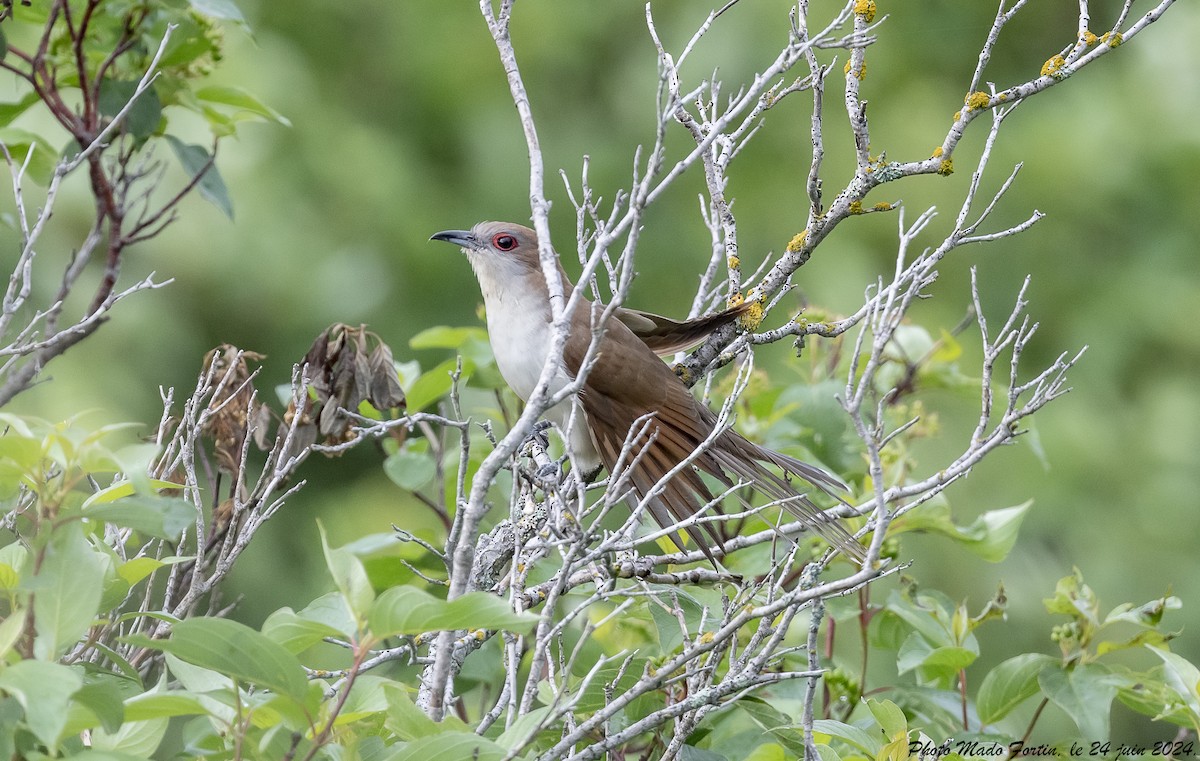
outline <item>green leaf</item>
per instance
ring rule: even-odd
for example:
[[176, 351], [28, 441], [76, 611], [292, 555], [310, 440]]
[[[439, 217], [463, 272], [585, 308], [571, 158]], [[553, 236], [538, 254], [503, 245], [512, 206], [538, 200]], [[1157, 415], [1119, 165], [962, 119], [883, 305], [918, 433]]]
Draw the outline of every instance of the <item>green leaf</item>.
[[[704, 748], [700, 748], [694, 745], [684, 744], [681, 748], [678, 758], [682, 761], [729, 761], [727, 756]], [[753, 753], [739, 758], [739, 761], [746, 761], [750, 758], [756, 758]], [[754, 745], [752, 741], [747, 743], [742, 749], [744, 751], [746, 747]]]
[[358, 621], [363, 621], [375, 600], [375, 593], [360, 559], [346, 548], [330, 548], [323, 525], [318, 521], [318, 526], [327, 567], [347, 605]]
[[897, 653], [897, 665], [898, 673], [903, 674], [921, 667], [934, 649], [927, 639], [916, 632], [912, 632], [904, 641]]
[[949, 506], [944, 503], [936, 504], [932, 503], [920, 509], [908, 513], [895, 521], [892, 529], [897, 532], [910, 531], [925, 531], [944, 535], [958, 541], [967, 549], [989, 562], [1000, 562], [1008, 555], [1016, 541], [1021, 523], [1032, 504], [1031, 500], [1020, 505], [989, 511], [980, 516], [969, 526], [962, 527], [956, 526], [951, 518]]
[[198, 102], [196, 108], [205, 118], [209, 125], [210, 130], [215, 137], [228, 137], [236, 134], [236, 119], [213, 107]]
[[138, 492], [139, 488], [150, 489], [179, 489], [181, 485], [175, 482], [158, 479], [147, 478], [136, 483], [132, 480], [122, 480], [92, 494], [84, 500], [83, 505], [84, 510], [94, 505], [110, 503]]
[[767, 701], [754, 695], [749, 695], [735, 701], [733, 705], [747, 714], [757, 724], [764, 730], [771, 730], [776, 728], [789, 726], [793, 723], [790, 718], [779, 711]]
[[191, 715], [204, 715], [208, 712], [203, 704], [196, 696], [176, 691], [163, 693], [146, 693], [127, 700], [125, 706], [125, 721], [143, 721], [152, 719]]
[[934, 349], [934, 340], [926, 329], [918, 325], [906, 324], [897, 327], [893, 335], [893, 340], [885, 347], [884, 358], [895, 359], [908, 363], [917, 361]]
[[907, 721], [902, 710], [896, 704], [889, 700], [866, 699], [868, 709], [880, 726], [887, 737], [893, 738], [901, 734], [907, 734], [908, 728]]
[[[162, 116], [162, 103], [154, 87], [150, 85], [138, 95], [124, 116], [124, 130], [139, 140], [147, 138], [157, 132]], [[109, 79], [105, 79], [101, 82], [98, 98], [98, 106], [101, 114], [110, 118], [116, 117], [120, 112], [134, 98], [139, 82], [131, 80], [126, 81]]]
[[196, 508], [181, 498], [142, 494], [134, 494], [111, 503], [96, 505], [85, 510], [83, 514], [86, 518], [105, 522], [132, 529], [142, 534], [176, 542], [185, 530], [195, 522], [197, 514]]
[[339, 632], [343, 638], [353, 637], [357, 631], [357, 625], [342, 595], [338, 592], [331, 592], [315, 599], [297, 614], [300, 618], [327, 626]]
[[55, 663], [27, 660], [15, 663], [0, 672], [0, 688], [16, 699], [24, 709], [25, 714], [24, 723], [39, 741], [54, 750], [67, 720], [71, 696], [84, 685], [82, 678], [76, 669]]
[[[189, 691], [193, 693], [204, 693], [230, 691], [233, 687], [235, 682], [230, 677], [212, 670], [191, 664], [167, 652], [165, 661], [170, 672]], [[125, 640], [147, 647], [151, 647], [151, 640], [143, 642], [132, 635]]]
[[937, 648], [930, 652], [921, 664], [922, 674], [928, 678], [945, 678], [955, 675], [960, 671], [971, 665], [977, 658], [979, 654], [967, 648], [949, 646]]
[[169, 133], [165, 137], [189, 177], [194, 177], [203, 172], [197, 188], [201, 195], [225, 214], [231, 221], [234, 216], [231, 200], [224, 182], [220, 175], [214, 162], [210, 162], [211, 154], [201, 146], [184, 143]]
[[23, 566], [25, 549], [16, 543], [5, 546], [5, 549], [13, 548], [17, 551], [11, 553], [13, 562], [9, 562], [10, 558], [0, 556], [0, 591], [11, 592], [16, 590], [20, 582], [20, 573], [19, 569]]
[[1044, 608], [1051, 614], [1061, 614], [1084, 620], [1093, 626], [1099, 626], [1098, 609], [1098, 600], [1093, 590], [1084, 581], [1079, 568], [1074, 568], [1072, 575], [1062, 578], [1057, 582], [1054, 597], [1043, 599]]
[[0, 696], [0, 758], [10, 759], [16, 757], [14, 737], [19, 724], [24, 715], [20, 704], [14, 697]]
[[6, 657], [23, 633], [25, 618], [25, 609], [18, 607], [9, 609], [7, 616], [0, 623], [0, 663]]
[[141, 759], [151, 758], [161, 743], [168, 729], [169, 721], [166, 717], [140, 721], [127, 721], [114, 732], [97, 729], [92, 733], [91, 741], [93, 749], [103, 752], [117, 752]]
[[191, 558], [184, 557], [169, 557], [161, 559], [157, 559], [143, 556], [132, 559], [120, 565], [117, 569], [117, 574], [128, 584], [132, 586], [164, 566], [185, 562]]
[[1106, 639], [1096, 643], [1096, 652], [1098, 656], [1124, 649], [1139, 648], [1145, 646], [1166, 647], [1168, 642], [1175, 636], [1152, 629], [1146, 629], [1124, 640], [1112, 640]]
[[409, 742], [396, 754], [392, 757], [391, 761], [460, 761], [465, 758], [475, 761], [501, 761], [506, 758], [506, 752], [502, 747], [487, 739], [470, 732], [463, 733], [453, 732], [419, 738]]
[[384, 463], [384, 472], [395, 484], [408, 491], [418, 491], [428, 485], [434, 478], [436, 474], [436, 464], [428, 452], [418, 451], [409, 446], [405, 446], [387, 458]]
[[1069, 672], [1059, 669], [1045, 669], [1038, 676], [1038, 683], [1046, 697], [1069, 715], [1076, 724], [1082, 737], [1105, 738], [1109, 737], [1109, 723], [1112, 701], [1117, 692], [1118, 685], [1105, 670], [1099, 667], [1080, 664]]
[[15, 103], [6, 103], [0, 104], [0, 127], [8, 125], [33, 105], [41, 101], [36, 92], [30, 92]]
[[[0, 141], [7, 149], [14, 163], [19, 167], [28, 159], [27, 176], [35, 182], [44, 186], [48, 184], [55, 171], [59, 158], [59, 152], [41, 136], [32, 132], [11, 127], [2, 127], [0, 131]], [[29, 157], [30, 150], [34, 154]]]
[[1200, 669], [1186, 659], [1163, 648], [1157, 647], [1148, 648], [1164, 662], [1165, 683], [1178, 693], [1190, 710], [1193, 716], [1200, 717]]
[[1044, 654], [1026, 653], [1009, 659], [999, 664], [986, 675], [980, 685], [977, 700], [977, 710], [981, 721], [985, 724], [995, 723], [1006, 716], [1020, 704], [1038, 692], [1038, 675], [1045, 670], [1059, 667], [1058, 660]]
[[[577, 664], [577, 668], [585, 673], [592, 672], [593, 678], [580, 695], [575, 705], [576, 711], [584, 715], [600, 710], [608, 703], [609, 697], [606, 693], [611, 687], [611, 694], [621, 694], [632, 688], [644, 672], [650, 659], [639, 655], [632, 658], [623, 671], [624, 658], [610, 658], [607, 663], [594, 671], [589, 666], [585, 669], [584, 664]], [[646, 713], [639, 714], [634, 704], [626, 710], [626, 715], [640, 717]], [[662, 695], [649, 697], [651, 703], [657, 701], [656, 709], [662, 707]], [[543, 681], [542, 686], [549, 686]], [[539, 698], [543, 694], [539, 690]]]
[[388, 716], [384, 725], [404, 742], [444, 732], [444, 727], [431, 719], [416, 706], [400, 683], [384, 684], [383, 690], [387, 705]]
[[80, 639], [92, 624], [98, 612], [104, 579], [102, 559], [85, 538], [80, 524], [76, 522], [58, 527], [54, 532], [32, 584], [34, 591], [35, 657], [44, 660], [55, 660]]
[[232, 86], [208, 86], [195, 91], [195, 97], [200, 100], [232, 107], [240, 110], [286, 126], [291, 126], [290, 121], [273, 109], [263, 103], [254, 96], [241, 88]]
[[517, 614], [504, 599], [482, 592], [472, 592], [449, 602], [435, 597], [415, 587], [403, 586], [389, 589], [382, 594], [371, 609], [368, 619], [373, 635], [380, 639], [400, 635], [411, 635], [434, 631], [467, 629], [506, 630], [517, 632], [529, 632], [539, 619], [527, 613]]
[[695, 635], [700, 633], [700, 622], [705, 619], [705, 607], [692, 596], [677, 587], [656, 585], [649, 587], [655, 595], [646, 599], [646, 607], [655, 625], [662, 653], [671, 653], [683, 643], [683, 632], [675, 610], [681, 611], [689, 634]]
[[448, 348], [457, 349], [463, 345], [471, 338], [487, 338], [486, 331], [477, 327], [463, 327], [435, 326], [421, 331], [411, 338], [409, 342], [410, 347], [414, 349]]
[[538, 732], [548, 728], [542, 726], [551, 710], [551, 706], [542, 706], [519, 717], [496, 738], [497, 744], [509, 751], [514, 751], [527, 744]]
[[835, 399], [844, 392], [844, 383], [830, 380], [817, 383], [792, 383], [782, 390], [774, 407], [773, 415], [778, 416], [772, 423], [767, 432], [772, 440], [784, 443], [800, 442], [811, 452], [812, 456], [838, 473], [862, 472], [862, 459], [859, 450], [848, 443], [852, 434], [849, 419]]
[[422, 331], [410, 339], [409, 346], [414, 349], [453, 349], [476, 366], [490, 365], [494, 363], [494, 357], [486, 330], [480, 327], [460, 327], [436, 326]]
[[1125, 621], [1144, 627], [1153, 627], [1158, 626], [1165, 611], [1182, 609], [1182, 601], [1177, 597], [1170, 595], [1164, 595], [1163, 597], [1135, 607], [1130, 603], [1125, 603], [1114, 608], [1104, 619], [1105, 625], [1118, 621]]
[[406, 392], [407, 409], [409, 413], [421, 411], [445, 395], [450, 391], [453, 382], [452, 375], [457, 366], [457, 360], [446, 360], [420, 376]]
[[1121, 675], [1123, 683], [1118, 692], [1118, 698], [1129, 708], [1159, 721], [1167, 721], [1200, 732], [1200, 712], [1193, 705], [1189, 706], [1187, 701], [1177, 690], [1166, 683], [1167, 676], [1163, 665], [1150, 671], [1142, 673], [1116, 667], [1115, 672]]
[[934, 590], [922, 591], [916, 595], [916, 600], [910, 599], [894, 589], [890, 594], [884, 610], [884, 614], [898, 616], [923, 637], [931, 647], [953, 646], [955, 643], [948, 629], [951, 612], [955, 607], [949, 599]]
[[[74, 720], [69, 720], [68, 731], [73, 734], [86, 728], [98, 726], [108, 731], [117, 731], [125, 719], [123, 698], [141, 691], [140, 682], [110, 672], [94, 672], [86, 677], [84, 685], [72, 697], [76, 710]], [[81, 720], [82, 724], [77, 727], [74, 723]]]
[[[843, 761], [842, 757], [832, 746], [823, 744], [816, 747], [820, 761]], [[798, 753], [799, 757], [802, 754]]]
[[[746, 757], [746, 761], [785, 761], [789, 758], [784, 748], [778, 744], [769, 742], [760, 744]], [[718, 758], [724, 758], [724, 756], [718, 756]]]
[[281, 645], [291, 653], [298, 654], [329, 637], [341, 638], [345, 636], [340, 630], [326, 624], [301, 617], [290, 608], [283, 608], [269, 615], [262, 627], [262, 633], [273, 641]]
[[244, 25], [246, 20], [237, 5], [231, 0], [189, 0], [189, 5], [198, 12], [212, 18], [237, 22]]
[[813, 732], [840, 739], [861, 751], [869, 757], [874, 758], [882, 746], [880, 739], [864, 730], [835, 720], [818, 719], [813, 722]]
[[335, 726], [342, 726], [385, 714], [389, 707], [388, 698], [385, 691], [388, 686], [394, 684], [392, 679], [367, 674], [357, 677], [347, 698], [335, 720]]
[[186, 662], [233, 678], [265, 687], [303, 704], [307, 696], [307, 680], [300, 662], [282, 646], [243, 624], [223, 618], [200, 617], [185, 620], [173, 625], [169, 640], [152, 642], [151, 646], [169, 653]]

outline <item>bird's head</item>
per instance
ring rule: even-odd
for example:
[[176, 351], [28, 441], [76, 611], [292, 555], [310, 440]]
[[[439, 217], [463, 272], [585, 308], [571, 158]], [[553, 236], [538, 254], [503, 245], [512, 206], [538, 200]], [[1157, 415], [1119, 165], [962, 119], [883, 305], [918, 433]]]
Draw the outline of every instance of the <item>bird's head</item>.
[[532, 229], [514, 223], [486, 221], [478, 223], [470, 230], [448, 230], [435, 233], [430, 239], [448, 242], [460, 246], [470, 261], [478, 276], [482, 278], [488, 275], [495, 277], [505, 274], [516, 275], [529, 270], [540, 271], [537, 235]]

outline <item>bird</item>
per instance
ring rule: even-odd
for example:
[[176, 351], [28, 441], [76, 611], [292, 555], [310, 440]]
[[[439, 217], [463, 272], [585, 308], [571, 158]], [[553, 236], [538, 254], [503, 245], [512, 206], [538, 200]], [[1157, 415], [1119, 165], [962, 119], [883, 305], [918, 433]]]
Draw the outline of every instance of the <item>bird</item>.
[[[577, 393], [544, 413], [563, 434], [570, 457], [586, 482], [622, 463], [634, 498], [645, 501], [648, 514], [665, 530], [711, 505], [720, 510], [717, 498], [700, 474], [706, 474], [729, 490], [744, 483], [781, 506], [844, 553], [860, 562], [864, 557], [861, 546], [835, 518], [821, 510], [808, 496], [806, 487], [814, 487], [836, 497], [848, 489], [840, 479], [821, 468], [754, 443], [727, 426], [719, 428], [719, 417], [699, 400], [660, 356], [686, 349], [746, 312], [748, 303], [684, 323], [633, 309], [617, 308], [605, 325], [592, 363]], [[551, 348], [553, 328], [549, 291], [540, 262], [537, 232], [516, 223], [486, 221], [466, 230], [443, 230], [429, 239], [458, 245], [470, 263], [483, 296], [489, 340], [501, 375], [517, 396], [526, 402], [534, 391]], [[571, 316], [561, 362], [550, 388], [554, 393], [576, 380], [593, 336], [593, 303], [583, 298]], [[723, 547], [722, 537], [709, 521], [685, 527], [689, 536], [715, 566], [716, 560], [709, 543]], [[712, 437], [713, 441], [653, 494], [655, 485]], [[637, 439], [621, 459], [632, 426], [648, 421], [648, 434]], [[564, 293], [571, 293], [571, 281], [558, 263]], [[675, 531], [671, 538], [681, 551], [686, 549]]]

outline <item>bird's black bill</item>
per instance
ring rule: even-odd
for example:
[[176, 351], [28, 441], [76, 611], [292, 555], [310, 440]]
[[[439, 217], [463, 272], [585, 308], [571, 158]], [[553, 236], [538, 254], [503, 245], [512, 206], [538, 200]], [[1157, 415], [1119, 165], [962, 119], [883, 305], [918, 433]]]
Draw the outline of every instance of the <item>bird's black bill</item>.
[[447, 230], [435, 233], [429, 238], [432, 240], [448, 242], [463, 247], [469, 246], [472, 240], [470, 231], [458, 230]]

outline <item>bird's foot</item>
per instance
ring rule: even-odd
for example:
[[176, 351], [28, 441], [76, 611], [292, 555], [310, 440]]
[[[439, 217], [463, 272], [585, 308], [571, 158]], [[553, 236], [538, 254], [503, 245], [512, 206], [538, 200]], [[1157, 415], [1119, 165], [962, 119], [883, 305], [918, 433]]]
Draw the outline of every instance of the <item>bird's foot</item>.
[[560, 484], [562, 471], [559, 462], [551, 462], [541, 465], [532, 475], [532, 480], [538, 485], [542, 487], [548, 487]]

